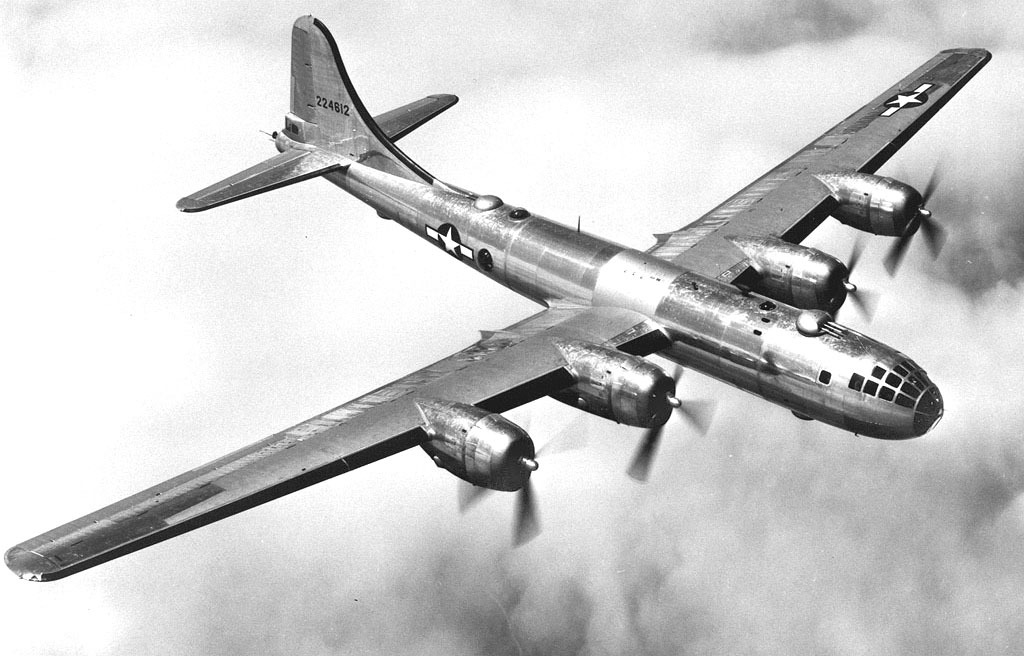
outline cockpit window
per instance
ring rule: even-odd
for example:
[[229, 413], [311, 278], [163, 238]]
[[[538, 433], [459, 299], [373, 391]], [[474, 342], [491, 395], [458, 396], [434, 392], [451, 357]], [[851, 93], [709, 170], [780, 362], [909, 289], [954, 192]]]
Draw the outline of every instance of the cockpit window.
[[914, 399], [904, 394], [900, 394], [896, 397], [895, 402], [896, 404], [907, 408], [913, 408], [915, 404]]
[[511, 211], [509, 216], [513, 219], [518, 220], [524, 219], [530, 216], [530, 213], [526, 210], [522, 208], [518, 208]]
[[882, 365], [874, 365], [871, 372], [871, 380], [859, 374], [853, 374], [850, 379], [849, 387], [870, 396], [876, 396], [882, 400], [895, 403], [905, 408], [914, 408], [918, 402], [928, 384], [921, 369], [908, 360], [902, 360], [889, 371]]

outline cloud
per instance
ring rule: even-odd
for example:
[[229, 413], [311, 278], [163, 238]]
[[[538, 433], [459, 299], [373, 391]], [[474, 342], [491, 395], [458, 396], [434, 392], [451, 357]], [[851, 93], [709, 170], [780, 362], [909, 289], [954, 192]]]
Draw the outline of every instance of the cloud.
[[[535, 480], [545, 533], [524, 549], [509, 548], [513, 497], [495, 494], [465, 516], [457, 514], [453, 480], [414, 450], [50, 586], [0, 581], [13, 630], [4, 637], [8, 653], [809, 653], [1019, 653], [1022, 521], [1021, 383], [1019, 222], [1014, 200], [1019, 160], [1019, 10], [990, 3], [728, 3], [705, 6], [596, 4], [587, 11], [524, 2], [484, 10], [470, 3], [426, 11], [413, 3], [388, 10], [313, 8], [336, 33], [366, 102], [381, 109], [426, 93], [454, 90], [464, 101], [402, 146], [443, 178], [495, 193], [563, 221], [582, 213], [584, 228], [645, 248], [651, 232], [682, 226], [824, 130], [943, 46], [980, 45], [995, 48], [995, 60], [883, 170], [920, 187], [938, 161], [944, 181], [931, 206], [951, 234], [942, 258], [932, 265], [917, 243], [895, 282], [876, 265], [887, 244], [872, 239], [857, 283], [886, 293], [874, 324], [861, 328], [915, 357], [944, 390], [948, 415], [927, 438], [895, 445], [794, 420], [789, 413], [690, 372], [682, 391], [719, 399], [718, 415], [707, 437], [670, 426], [650, 484], [637, 487], [622, 475], [639, 434], [547, 401], [525, 410], [538, 443], [564, 431], [587, 436], [587, 449], [546, 458]], [[176, 198], [273, 152], [255, 129], [276, 126], [286, 103], [288, 25], [308, 7], [232, 5], [213, 10], [134, 8], [117, 5], [32, 5], [11, 24], [23, 33], [11, 58], [21, 93], [9, 157], [9, 232], [3, 265], [12, 317], [7, 334], [10, 393], [4, 487], [7, 545], [204, 461], [426, 364], [531, 311], [532, 305], [473, 276], [324, 184], [309, 183], [190, 218], [173, 211]], [[844, 255], [853, 236], [830, 221], [813, 237], [815, 246]]]

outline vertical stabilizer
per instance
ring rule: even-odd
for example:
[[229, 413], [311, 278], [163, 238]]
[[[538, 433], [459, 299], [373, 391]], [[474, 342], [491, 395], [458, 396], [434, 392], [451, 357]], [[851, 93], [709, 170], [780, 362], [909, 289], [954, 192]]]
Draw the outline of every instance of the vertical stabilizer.
[[319, 147], [388, 173], [412, 180], [432, 183], [434, 178], [402, 153], [378, 126], [356, 93], [345, 69], [335, 40], [323, 23], [311, 16], [303, 16], [294, 23], [292, 35], [291, 90], [291, 111], [286, 117], [284, 134], [291, 139]]

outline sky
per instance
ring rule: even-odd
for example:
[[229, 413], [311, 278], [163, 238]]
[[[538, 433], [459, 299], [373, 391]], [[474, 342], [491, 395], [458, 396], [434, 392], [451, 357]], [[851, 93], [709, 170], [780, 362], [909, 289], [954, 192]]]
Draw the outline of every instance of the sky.
[[[703, 437], [670, 423], [648, 485], [634, 484], [624, 472], [641, 434], [546, 399], [509, 413], [543, 445], [555, 438], [582, 448], [550, 452], [533, 478], [544, 534], [523, 548], [511, 549], [513, 496], [496, 493], [460, 516], [456, 480], [415, 449], [53, 584], [32, 584], [0, 575], [4, 654], [712, 654], [1016, 654], [1024, 650], [1024, 462], [1022, 397], [1024, 229], [1015, 192], [1022, 187], [1024, 9], [994, 1], [891, 0], [880, 2], [721, 0], [689, 3], [253, 3], [12, 2], [4, 6], [0, 85], [9, 90], [0, 112], [6, 130], [3, 354], [7, 377], [0, 539], [5, 548], [286, 427], [427, 364], [537, 310], [530, 302], [486, 281], [324, 182], [312, 181], [193, 216], [175, 211], [175, 200], [275, 153], [262, 131], [280, 129], [287, 107], [290, 27], [296, 16], [312, 12], [333, 31], [362, 100], [376, 113], [432, 93], [459, 94], [461, 103], [402, 141], [403, 150], [437, 177], [545, 215], [638, 248], [693, 220], [946, 47], [988, 47], [994, 60], [880, 171], [921, 188], [935, 169], [943, 181], [929, 205], [950, 236], [936, 262], [915, 242], [895, 280], [880, 266], [889, 241], [870, 237], [855, 281], [881, 297], [872, 323], [850, 308], [840, 320], [910, 354], [943, 390], [947, 416], [925, 438], [890, 444], [793, 418], [787, 411], [688, 371], [679, 393], [719, 401], [711, 430]], [[857, 235], [829, 220], [805, 242], [845, 259]]]

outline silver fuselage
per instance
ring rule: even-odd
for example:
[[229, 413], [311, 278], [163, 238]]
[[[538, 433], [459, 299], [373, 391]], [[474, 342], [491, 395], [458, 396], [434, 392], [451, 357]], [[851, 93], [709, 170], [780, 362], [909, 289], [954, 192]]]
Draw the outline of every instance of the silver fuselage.
[[614, 306], [641, 312], [661, 324], [673, 342], [661, 355], [789, 409], [802, 418], [812, 418], [862, 435], [899, 440], [924, 434], [942, 417], [942, 399], [936, 387], [911, 359], [884, 344], [830, 321], [818, 335], [807, 336], [796, 329], [800, 309], [698, 274], [655, 257], [576, 230], [512, 206], [486, 200], [437, 182], [432, 186], [388, 174], [357, 163], [326, 178], [372, 207], [383, 217], [394, 220], [495, 281], [543, 305]]

